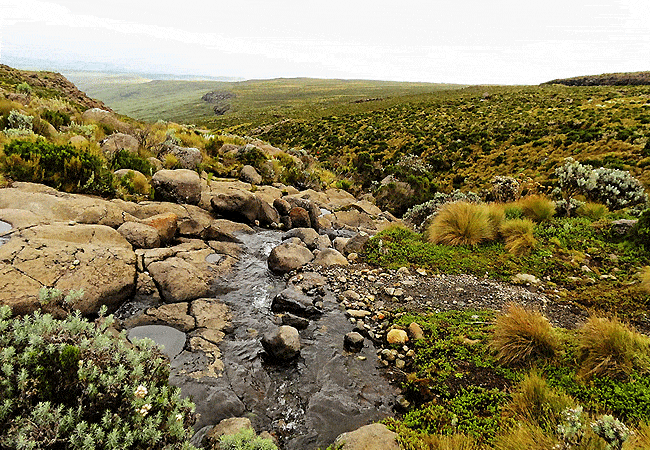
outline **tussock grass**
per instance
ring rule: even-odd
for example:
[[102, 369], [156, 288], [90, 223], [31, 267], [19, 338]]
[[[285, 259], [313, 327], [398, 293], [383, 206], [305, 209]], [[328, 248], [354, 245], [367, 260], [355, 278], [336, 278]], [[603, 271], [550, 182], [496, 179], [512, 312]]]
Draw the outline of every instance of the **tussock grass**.
[[546, 450], [555, 448], [557, 440], [543, 431], [539, 426], [524, 423], [520, 426], [514, 427], [496, 438], [493, 449], [498, 450]]
[[532, 220], [537, 223], [550, 220], [555, 215], [555, 203], [543, 195], [539, 195], [531, 195], [520, 199], [518, 203], [522, 210], [524, 216]]
[[598, 220], [605, 216], [605, 215], [609, 213], [607, 206], [599, 203], [587, 202], [581, 206], [576, 210], [576, 214], [580, 217], [585, 217], [589, 218], [593, 220]]
[[506, 312], [497, 317], [493, 336], [490, 345], [497, 353], [496, 357], [502, 363], [508, 365], [516, 365], [530, 363], [537, 359], [550, 358], [555, 355], [559, 347], [559, 342], [548, 320], [540, 312], [528, 310], [521, 306], [513, 304], [509, 306]]
[[512, 219], [504, 222], [500, 229], [502, 235], [505, 241], [505, 246], [508, 251], [516, 256], [521, 256], [529, 253], [534, 248], [536, 241], [533, 235], [534, 223], [529, 219]]
[[427, 229], [427, 239], [436, 244], [443, 244], [455, 246], [460, 245], [470, 245], [474, 246], [487, 241], [494, 239], [496, 235], [496, 230], [494, 226], [493, 220], [485, 206], [466, 202], [446, 203], [439, 211]]
[[600, 376], [621, 379], [626, 379], [632, 372], [643, 373], [650, 371], [650, 338], [639, 333], [629, 326], [616, 319], [600, 318], [592, 316], [584, 325], [581, 331], [578, 353], [581, 364], [581, 375], [587, 379]]
[[444, 435], [446, 436], [432, 435], [427, 436], [423, 439], [423, 443], [431, 450], [479, 450], [480, 448], [477, 442], [473, 437], [462, 434], [455, 434], [453, 435]]
[[567, 408], [575, 406], [573, 401], [570, 397], [563, 393], [559, 393], [549, 386], [547, 382], [537, 372], [530, 372], [519, 384], [516, 388], [509, 403], [506, 407], [506, 414], [521, 421], [530, 423], [540, 427], [547, 431], [555, 431], [562, 418], [562, 412]]
[[641, 271], [639, 275], [640, 281], [640, 289], [647, 293], [650, 294], [650, 266], [645, 266]]

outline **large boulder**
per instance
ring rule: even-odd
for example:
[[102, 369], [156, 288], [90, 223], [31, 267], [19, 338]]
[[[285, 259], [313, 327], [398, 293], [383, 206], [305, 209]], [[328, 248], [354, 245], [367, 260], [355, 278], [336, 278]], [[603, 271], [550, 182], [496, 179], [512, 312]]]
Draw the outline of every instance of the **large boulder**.
[[307, 248], [301, 245], [290, 242], [287, 242], [274, 248], [271, 252], [268, 259], [268, 268], [274, 272], [281, 273], [285, 273], [298, 268], [313, 260], [314, 257], [311, 251]]
[[111, 157], [121, 150], [125, 150], [131, 153], [137, 153], [139, 148], [139, 144], [137, 139], [130, 135], [122, 133], [116, 133], [100, 142], [100, 146], [103, 152], [107, 157]]
[[264, 335], [261, 341], [264, 350], [273, 358], [281, 360], [288, 360], [297, 356], [300, 352], [301, 346], [298, 330], [290, 326], [284, 325]]
[[117, 230], [134, 248], [154, 248], [160, 246], [161, 240], [157, 230], [153, 227], [145, 224], [134, 222], [124, 222]]
[[257, 221], [261, 225], [269, 225], [279, 222], [279, 216], [276, 210], [269, 204], [261, 200], [251, 192], [243, 189], [231, 188], [223, 192], [220, 192], [214, 195], [211, 200], [212, 210], [218, 215], [226, 219], [245, 222], [253, 224]]
[[257, 185], [261, 184], [263, 180], [262, 177], [253, 166], [249, 165], [244, 165], [241, 170], [240, 175], [240, 180], [249, 183]]
[[169, 143], [165, 143], [162, 149], [158, 155], [158, 159], [164, 160], [165, 155], [173, 155], [178, 161], [179, 166], [184, 169], [195, 170], [197, 165], [201, 163], [203, 157], [199, 149], [188, 147], [181, 147], [177, 145]]
[[383, 424], [376, 423], [364, 426], [354, 431], [342, 434], [338, 436], [335, 442], [335, 447], [344, 450], [401, 450], [397, 440], [397, 434], [391, 431]]
[[293, 228], [282, 235], [282, 240], [286, 240], [295, 237], [299, 238], [308, 248], [312, 250], [316, 248], [318, 243], [319, 234], [312, 228]]
[[349, 264], [347, 258], [340, 253], [336, 250], [332, 248], [326, 248], [319, 252], [316, 256], [312, 262], [315, 265], [324, 266], [326, 267], [336, 265], [346, 266]]
[[[106, 305], [110, 310], [114, 310], [135, 291], [136, 258], [131, 246], [119, 233], [110, 227], [99, 225], [83, 225], [53, 224], [35, 226], [15, 232], [9, 242], [0, 247], [0, 303], [9, 305], [15, 314], [27, 314], [41, 307], [38, 295], [42, 287], [55, 288], [65, 293], [71, 290], [83, 290], [84, 295], [73, 303], [72, 307], [78, 309], [85, 315], [96, 314], [102, 305]], [[46, 305], [46, 310], [50, 306], [55, 309], [56, 305]]]
[[152, 183], [155, 190], [155, 195], [158, 200], [174, 202], [175, 203], [185, 203], [195, 205], [199, 203], [201, 196], [201, 181], [199, 176], [196, 172], [186, 169], [178, 169], [174, 170], [163, 170], [156, 172], [152, 178]]
[[208, 297], [211, 292], [211, 280], [197, 269], [194, 265], [178, 257], [172, 257], [161, 261], [157, 261], [152, 263], [147, 266], [149, 272], [159, 287], [161, 296], [165, 302], [170, 303], [189, 301], [201, 297]]

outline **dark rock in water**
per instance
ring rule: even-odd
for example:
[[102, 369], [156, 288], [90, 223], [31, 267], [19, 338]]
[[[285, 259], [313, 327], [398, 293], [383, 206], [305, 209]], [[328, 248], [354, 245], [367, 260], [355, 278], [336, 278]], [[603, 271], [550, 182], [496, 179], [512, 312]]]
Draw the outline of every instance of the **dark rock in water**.
[[185, 345], [186, 339], [186, 334], [172, 327], [160, 325], [147, 325], [133, 328], [128, 332], [128, 340], [147, 338], [151, 339], [157, 344], [164, 347], [162, 351], [167, 356], [172, 359], [181, 353]]
[[274, 358], [281, 360], [288, 360], [294, 358], [299, 354], [301, 347], [298, 330], [290, 326], [284, 325], [264, 335], [261, 341], [262, 345], [267, 353]]
[[311, 228], [312, 224], [308, 212], [303, 208], [299, 207], [295, 207], [290, 210], [289, 216], [291, 220], [292, 227], [297, 228]]
[[318, 218], [320, 215], [320, 210], [316, 204], [310, 200], [302, 198], [296, 197], [287, 197], [286, 199], [289, 204], [293, 207], [298, 207], [302, 208], [307, 211], [310, 220], [311, 226], [318, 231], [319, 229], [319, 223]]
[[285, 325], [291, 326], [299, 330], [306, 329], [309, 325], [310, 321], [306, 318], [300, 317], [290, 313], [286, 313], [282, 315], [282, 324]]
[[344, 340], [344, 346], [346, 350], [355, 352], [359, 351], [363, 348], [364, 342], [364, 337], [357, 332], [350, 332], [345, 335]]
[[322, 311], [314, 306], [314, 300], [310, 297], [295, 289], [287, 288], [274, 297], [271, 307], [273, 312], [289, 312], [300, 316], [309, 317], [322, 314]]

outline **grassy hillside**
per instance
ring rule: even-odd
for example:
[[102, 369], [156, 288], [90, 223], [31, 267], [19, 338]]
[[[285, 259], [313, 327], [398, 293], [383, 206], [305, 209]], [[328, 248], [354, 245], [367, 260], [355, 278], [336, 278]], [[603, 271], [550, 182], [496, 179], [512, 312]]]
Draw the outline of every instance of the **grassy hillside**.
[[[135, 79], [129, 80], [109, 78], [104, 80], [80, 77], [76, 79], [80, 87], [91, 96], [100, 99], [120, 113], [142, 120], [155, 121], [160, 119], [186, 123], [198, 123], [221, 129], [242, 124], [256, 126], [285, 118], [312, 117], [333, 114], [342, 109], [363, 110], [377, 103], [385, 104], [397, 97], [420, 94], [460, 87], [455, 85], [354, 80], [326, 80], [301, 78], [291, 79], [253, 80], [237, 82], [204, 81], [153, 80]], [[215, 116], [212, 106], [200, 99], [205, 94], [213, 91], [233, 93], [236, 97], [230, 102], [230, 110], [223, 116]]]
[[560, 84], [570, 86], [625, 85], [646, 85], [650, 84], [650, 72], [646, 71], [641, 72], [621, 73], [615, 73], [595, 75], [574, 77], [563, 79], [558, 79], [550, 81], [544, 84]]

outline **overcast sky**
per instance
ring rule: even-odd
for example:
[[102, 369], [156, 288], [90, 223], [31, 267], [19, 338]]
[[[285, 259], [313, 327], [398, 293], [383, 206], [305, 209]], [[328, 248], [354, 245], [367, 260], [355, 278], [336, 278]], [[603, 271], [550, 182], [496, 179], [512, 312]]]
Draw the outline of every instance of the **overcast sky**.
[[467, 83], [472, 84], [535, 84], [555, 78], [611, 72], [650, 70], [650, 0], [430, 0], [424, 1], [400, 0], [230, 0], [141, 1], [137, 0], [0, 0], [0, 63], [12, 65], [38, 65], [45, 69], [109, 69], [148, 73], [164, 73], [251, 78], [306, 77]]

